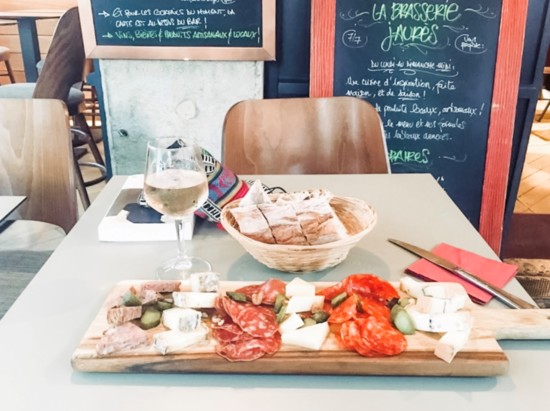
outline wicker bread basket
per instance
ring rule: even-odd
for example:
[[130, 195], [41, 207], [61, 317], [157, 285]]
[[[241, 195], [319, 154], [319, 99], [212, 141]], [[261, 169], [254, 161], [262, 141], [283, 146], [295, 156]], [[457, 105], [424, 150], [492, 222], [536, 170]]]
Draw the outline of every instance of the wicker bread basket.
[[240, 243], [255, 259], [271, 268], [285, 272], [297, 273], [318, 271], [335, 266], [344, 260], [352, 248], [375, 226], [377, 219], [377, 214], [371, 206], [358, 199], [347, 197], [333, 197], [330, 201], [331, 206], [345, 227], [349, 235], [347, 238], [341, 240], [320, 245], [292, 245], [268, 244], [254, 240], [240, 233], [238, 229], [238, 225], [230, 212], [231, 209], [239, 206], [239, 200], [230, 203], [222, 209], [221, 222], [226, 231]]

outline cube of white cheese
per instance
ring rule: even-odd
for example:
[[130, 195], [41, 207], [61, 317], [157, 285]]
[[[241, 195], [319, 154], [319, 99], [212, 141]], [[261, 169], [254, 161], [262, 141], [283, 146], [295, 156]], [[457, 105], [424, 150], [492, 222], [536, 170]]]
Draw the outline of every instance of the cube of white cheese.
[[319, 351], [323, 343], [329, 334], [330, 330], [329, 326], [327, 322], [324, 322], [313, 325], [304, 327], [282, 334], [282, 343], [284, 344], [296, 346]]
[[463, 348], [467, 341], [469, 337], [471, 330], [471, 326], [469, 328], [462, 330], [451, 331], [443, 335], [436, 345], [435, 349], [434, 354], [448, 363], [451, 363], [454, 358], [459, 351]]
[[423, 313], [437, 314], [438, 313], [453, 313], [459, 310], [464, 307], [464, 299], [454, 299], [438, 298], [427, 296], [419, 296], [416, 301], [416, 309]]
[[293, 313], [279, 325], [279, 331], [282, 335], [286, 332], [292, 331], [297, 329], [303, 326], [304, 322], [301, 317], [297, 314]]
[[401, 290], [410, 296], [416, 298], [420, 296], [424, 295], [422, 291], [426, 284], [426, 283], [418, 281], [412, 278], [407, 276], [400, 279], [399, 285]]
[[298, 277], [296, 277], [286, 285], [285, 289], [285, 293], [288, 298], [295, 296], [311, 296], [315, 295], [315, 287], [313, 283], [309, 283]]
[[408, 305], [405, 309], [411, 318], [416, 330], [431, 332], [446, 332], [466, 329], [471, 326], [471, 317], [469, 311], [462, 311], [450, 313], [423, 313], [417, 309], [416, 305]]
[[219, 288], [219, 282], [220, 274], [215, 272], [200, 272], [196, 273], [191, 273], [189, 279], [190, 284], [192, 292], [217, 292]]
[[201, 324], [197, 329], [187, 332], [172, 330], [155, 334], [153, 340], [154, 347], [163, 355], [173, 353], [182, 352], [188, 347], [197, 343], [207, 340], [208, 333], [208, 329], [205, 325]]
[[289, 299], [287, 304], [286, 313], [292, 313], [305, 312], [319, 310], [323, 308], [324, 300], [324, 296], [309, 295], [311, 296], [295, 295]]
[[212, 308], [215, 306], [215, 302], [218, 295], [218, 293], [212, 292], [173, 292], [174, 305], [178, 307], [187, 308]]
[[162, 322], [164, 326], [172, 330], [176, 330], [184, 332], [192, 331], [198, 328], [201, 322], [202, 313], [198, 311], [188, 308], [169, 308], [171, 309], [164, 310], [162, 314]]

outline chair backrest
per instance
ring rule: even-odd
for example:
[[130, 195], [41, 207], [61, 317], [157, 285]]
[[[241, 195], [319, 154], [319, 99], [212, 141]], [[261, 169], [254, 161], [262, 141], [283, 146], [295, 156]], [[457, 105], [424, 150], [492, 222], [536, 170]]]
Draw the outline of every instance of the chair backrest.
[[66, 101], [70, 89], [73, 84], [82, 81], [83, 77], [86, 60], [81, 29], [79, 13], [77, 7], [73, 7], [64, 13], [60, 18], [55, 28], [51, 43], [33, 94], [33, 98], [43, 98], [58, 99]]
[[40, 221], [58, 225], [67, 232], [74, 226], [78, 217], [78, 209], [75, 184], [74, 163], [68, 115], [63, 101], [48, 99], [0, 99], [0, 195], [26, 195], [27, 199], [18, 209], [21, 219]]
[[237, 174], [328, 174], [389, 173], [389, 166], [384, 134], [380, 117], [373, 106], [362, 99], [351, 97], [329, 97], [327, 98], [294, 98], [251, 100], [245, 100], [237, 103], [228, 110], [223, 124], [223, 164]]

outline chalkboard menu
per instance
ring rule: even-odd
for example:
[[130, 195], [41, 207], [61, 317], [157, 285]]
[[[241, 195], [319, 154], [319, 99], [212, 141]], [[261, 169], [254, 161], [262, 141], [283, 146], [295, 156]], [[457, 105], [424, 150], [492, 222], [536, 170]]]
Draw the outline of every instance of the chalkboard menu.
[[393, 172], [431, 172], [476, 227], [479, 219], [496, 55], [498, 41], [502, 0], [463, 0], [455, 2], [444, 0], [417, 1], [367, 0], [337, 0], [336, 5], [335, 36], [334, 95], [347, 95], [361, 97], [373, 104], [381, 116], [386, 134], [389, 159]]
[[86, 26], [91, 27], [93, 35], [86, 36], [85, 43], [89, 56], [108, 58], [152, 58], [217, 59], [274, 59], [274, 10], [275, 0], [160, 0], [156, 1], [138, 0], [78, 0], [83, 18], [83, 33], [87, 33]]

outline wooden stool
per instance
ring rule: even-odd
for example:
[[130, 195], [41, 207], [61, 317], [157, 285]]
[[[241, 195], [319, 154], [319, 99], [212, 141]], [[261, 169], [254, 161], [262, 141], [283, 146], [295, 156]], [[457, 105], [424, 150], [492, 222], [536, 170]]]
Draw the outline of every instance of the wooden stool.
[[6, 47], [0, 46], [0, 61], [4, 62], [4, 63], [6, 67], [7, 73], [0, 73], [0, 76], [8, 76], [10, 79], [11, 83], [15, 83], [15, 80], [13, 72], [9, 61], [10, 53], [10, 49]]

